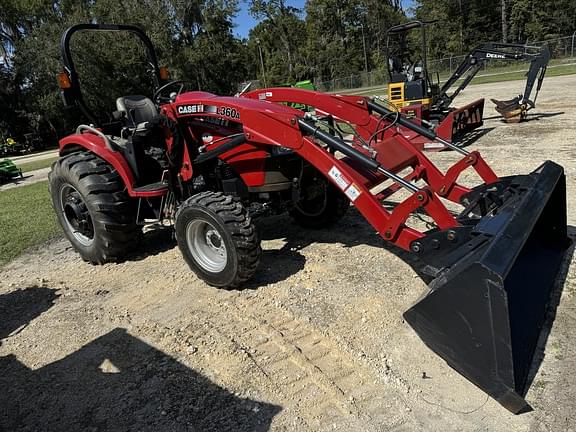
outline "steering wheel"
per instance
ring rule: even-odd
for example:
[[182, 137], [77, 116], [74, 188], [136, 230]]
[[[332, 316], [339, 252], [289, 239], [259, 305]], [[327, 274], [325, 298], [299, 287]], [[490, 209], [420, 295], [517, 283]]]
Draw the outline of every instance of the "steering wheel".
[[162, 103], [168, 103], [172, 102], [172, 98], [169, 96], [162, 96], [161, 94], [167, 90], [167, 89], [175, 86], [179, 86], [178, 88], [177, 95], [181, 94], [186, 82], [181, 80], [174, 80], [176, 81], [171, 81], [165, 84], [156, 90], [153, 96], [153, 100], [158, 106]]

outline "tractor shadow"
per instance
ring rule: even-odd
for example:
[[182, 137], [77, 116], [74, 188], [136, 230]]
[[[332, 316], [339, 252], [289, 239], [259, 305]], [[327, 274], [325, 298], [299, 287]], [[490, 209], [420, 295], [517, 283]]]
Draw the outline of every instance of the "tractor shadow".
[[300, 227], [289, 216], [278, 216], [267, 218], [259, 222], [258, 227], [261, 240], [272, 240], [285, 239], [285, 243], [278, 249], [268, 249], [264, 248], [258, 271], [254, 277], [240, 289], [257, 289], [264, 286], [282, 281], [304, 269], [306, 262], [306, 257], [299, 251], [315, 243], [337, 243], [346, 248], [362, 245], [366, 245], [384, 249], [396, 255], [411, 266], [418, 275], [428, 283], [432, 279], [423, 272], [424, 264], [411, 254], [389, 242], [384, 241], [368, 222], [357, 212], [355, 208], [351, 207], [345, 217], [336, 224], [324, 229], [308, 229]]
[[[554, 112], [552, 113], [532, 113], [528, 114], [527, 118], [522, 121], [522, 123], [539, 120], [545, 118], [553, 117], [565, 114], [565, 112]], [[515, 124], [513, 123], [507, 123], [501, 115], [497, 115], [489, 117], [484, 117], [483, 121], [484, 120], [498, 120], [502, 123], [507, 124]]]
[[[463, 137], [452, 143], [461, 148], [467, 147], [473, 144], [481, 138], [489, 133], [495, 129], [495, 127], [485, 127], [473, 130], [464, 135]], [[449, 149], [447, 151], [455, 151]]]
[[24, 430], [61, 431], [131, 430], [146, 431], [268, 431], [272, 421], [282, 408], [268, 403], [236, 396], [170, 356], [128, 333], [125, 329], [116, 328], [61, 359], [33, 370], [22, 363], [13, 355], [0, 357], [0, 367], [3, 372], [0, 378], [0, 406], [0, 430], [11, 431]]
[[[306, 260], [300, 251], [314, 243], [339, 243], [344, 247], [353, 247], [359, 245], [368, 245], [376, 247], [381, 247], [397, 255], [412, 266], [415, 271], [423, 278], [428, 278], [421, 270], [424, 266], [410, 254], [388, 242], [384, 241], [354, 208], [351, 206], [346, 216], [335, 225], [324, 229], [308, 229], [300, 227], [287, 215], [274, 216], [261, 219], [257, 223], [257, 227], [261, 240], [270, 240], [285, 239], [285, 243], [278, 249], [263, 248], [258, 271], [241, 289], [255, 289], [282, 281], [304, 269]], [[173, 229], [169, 227], [155, 227], [145, 232], [137, 249], [125, 257], [124, 262], [140, 261], [167, 251], [177, 246]], [[398, 204], [390, 202], [390, 208]]]
[[529, 114], [525, 120], [524, 119], [525, 122], [536, 121], [546, 118], [553, 117], [565, 114], [565, 112], [555, 112], [553, 113], [537, 113]]
[[568, 235], [571, 241], [571, 244], [565, 253], [562, 264], [550, 296], [546, 318], [543, 324], [527, 379], [523, 394], [524, 397], [531, 386], [546, 355], [546, 348], [547, 342], [557, 315], [557, 311], [568, 275], [573, 258], [576, 245], [576, 227], [572, 226], [568, 226]]
[[172, 249], [177, 246], [176, 240], [174, 235], [174, 231], [171, 227], [159, 226], [155, 226], [145, 232], [144, 232], [139, 244], [135, 251], [134, 251], [125, 257], [124, 262], [136, 261], [140, 261], [152, 256], [154, 256]]
[[28, 179], [32, 179], [33, 175], [27, 175], [25, 174], [21, 177], [19, 176], [7, 179], [4, 179], [0, 181], [0, 191], [6, 190], [26, 184]]
[[20, 289], [0, 295], [0, 347], [2, 344], [2, 340], [7, 338], [20, 332], [34, 319], [52, 307], [59, 296], [54, 289], [33, 286], [28, 288]]

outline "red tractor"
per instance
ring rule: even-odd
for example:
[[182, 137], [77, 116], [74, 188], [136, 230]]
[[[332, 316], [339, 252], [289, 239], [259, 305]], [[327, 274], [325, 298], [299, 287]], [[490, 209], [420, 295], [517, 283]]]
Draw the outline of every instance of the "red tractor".
[[[60, 141], [60, 157], [49, 176], [54, 209], [68, 239], [85, 260], [95, 264], [122, 260], [137, 244], [144, 224], [160, 221], [172, 221], [181, 254], [197, 276], [215, 287], [240, 287], [257, 271], [261, 250], [255, 220], [260, 217], [288, 212], [303, 227], [323, 228], [336, 223], [352, 204], [384, 239], [421, 258], [433, 279], [429, 291], [403, 315], [424, 342], [454, 368], [513, 412], [526, 410], [525, 386], [550, 294], [567, 246], [565, 180], [562, 167], [548, 160], [530, 174], [499, 178], [477, 152], [469, 152], [442, 141], [463, 156], [459, 161], [443, 173], [400, 132], [407, 129], [434, 140], [436, 135], [371, 98], [322, 94], [299, 89], [272, 89], [244, 97], [222, 97], [204, 92], [185, 92], [182, 81], [165, 81], [151, 42], [139, 28], [127, 25], [81, 24], [68, 29], [61, 40], [65, 70], [58, 76], [65, 104], [80, 109], [91, 122]], [[99, 124], [84, 102], [68, 43], [75, 33], [88, 30], [129, 32], [139, 37], [146, 46], [157, 88], [152, 97], [119, 94], [111, 123]], [[475, 170], [484, 182], [472, 189], [458, 183], [459, 175], [467, 169]], [[317, 106], [315, 113], [306, 113], [281, 103], [269, 103], [277, 91], [279, 100]], [[435, 227], [424, 230], [410, 220], [417, 213]], [[391, 197], [399, 203], [392, 209], [384, 207]], [[461, 211], [447, 210], [447, 201], [457, 205]], [[347, 140], [342, 134], [344, 124], [353, 138]]]

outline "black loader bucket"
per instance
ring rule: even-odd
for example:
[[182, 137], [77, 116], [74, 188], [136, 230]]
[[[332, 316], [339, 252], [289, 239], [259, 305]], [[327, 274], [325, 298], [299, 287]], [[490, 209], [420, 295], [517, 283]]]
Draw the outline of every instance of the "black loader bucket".
[[[431, 250], [430, 257], [437, 271], [436, 277], [429, 286], [430, 291], [403, 315], [427, 346], [439, 355], [452, 367], [512, 412], [519, 413], [531, 409], [523, 397], [534, 354], [547, 311], [547, 305], [569, 241], [567, 236], [565, 179], [562, 167], [549, 161], [529, 175], [503, 178], [497, 183], [476, 188], [462, 201], [469, 206], [466, 211], [481, 216], [474, 225], [471, 218], [463, 222], [463, 231], [441, 231], [434, 233], [436, 254]], [[456, 244], [450, 249], [441, 247], [449, 240]], [[444, 242], [437, 240], [443, 235], [449, 235]], [[427, 244], [419, 244], [425, 253]]]

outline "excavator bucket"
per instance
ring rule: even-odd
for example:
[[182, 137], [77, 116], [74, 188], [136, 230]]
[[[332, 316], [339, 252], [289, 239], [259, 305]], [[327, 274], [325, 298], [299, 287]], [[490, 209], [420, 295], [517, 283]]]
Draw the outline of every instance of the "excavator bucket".
[[[438, 354], [452, 367], [512, 412], [519, 413], [531, 409], [523, 397], [541, 330], [544, 322], [551, 293], [569, 241], [567, 236], [565, 179], [562, 167], [548, 160], [530, 175], [501, 178], [499, 182], [474, 189], [462, 198], [467, 212], [479, 215], [476, 225], [470, 225], [464, 240], [459, 241], [454, 232], [447, 238], [458, 245], [443, 256], [431, 252], [430, 256], [435, 259], [436, 277], [429, 286], [430, 290], [403, 315], [428, 347]], [[432, 236], [437, 242], [442, 231]]]
[[436, 135], [445, 140], [452, 142], [458, 139], [469, 132], [483, 125], [483, 119], [484, 99], [479, 99], [465, 106], [449, 111], [445, 118], [439, 124], [435, 130]]
[[520, 103], [521, 97], [517, 97], [510, 100], [505, 101], [501, 101], [494, 99], [490, 100], [496, 105], [495, 110], [502, 115], [507, 123], [518, 123], [522, 121], [526, 118], [527, 114], [527, 109], [525, 105]]

